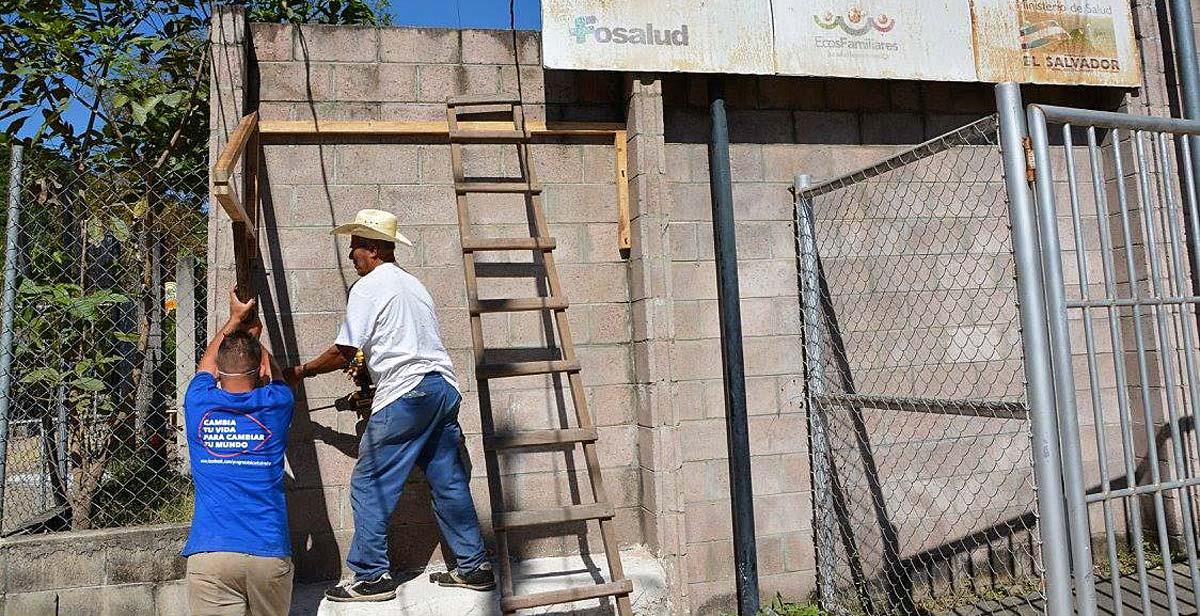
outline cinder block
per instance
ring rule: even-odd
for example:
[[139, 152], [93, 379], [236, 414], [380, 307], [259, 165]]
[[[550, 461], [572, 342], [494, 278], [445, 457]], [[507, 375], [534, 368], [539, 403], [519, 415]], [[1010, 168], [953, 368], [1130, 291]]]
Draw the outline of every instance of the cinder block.
[[380, 104], [379, 119], [387, 121], [403, 120], [408, 121], [443, 121], [446, 117], [446, 107], [444, 102], [438, 103], [394, 103], [386, 101]]
[[786, 297], [795, 298], [797, 291], [795, 260], [773, 260], [746, 260], [739, 263], [739, 286], [742, 298], [767, 297]]
[[627, 384], [614, 384], [612, 385], [588, 386], [588, 399], [589, 409], [593, 416], [593, 422], [600, 426], [629, 424], [633, 422], [635, 399], [633, 388]]
[[461, 31], [429, 28], [385, 28], [380, 30], [380, 59], [385, 62], [420, 64], [457, 64], [461, 58]]
[[331, 99], [333, 91], [333, 65], [320, 63], [308, 64], [293, 62], [262, 62], [258, 65], [259, 77], [260, 99], [266, 101], [322, 101]]
[[[505, 30], [462, 30], [462, 61], [466, 64], [514, 64], [513, 34]], [[523, 57], [518, 58], [521, 64], [540, 64], [536, 57], [537, 38], [528, 36], [518, 38]]]
[[379, 28], [366, 26], [322, 25], [302, 25], [297, 28], [297, 43], [294, 49], [294, 59], [307, 62], [376, 62], [379, 58]]
[[906, 145], [913, 145], [923, 142], [925, 135], [922, 115], [915, 113], [870, 113], [862, 115], [862, 141], [867, 144]]
[[[688, 546], [686, 561], [688, 580], [695, 582], [706, 582], [720, 580], [732, 580], [734, 576], [734, 563], [732, 541], [728, 539], [694, 544]], [[759, 559], [761, 568], [762, 557], [760, 553]]]
[[589, 342], [602, 344], [609, 343], [628, 343], [631, 337], [630, 324], [630, 311], [628, 303], [606, 303], [593, 305], [586, 313], [589, 333], [588, 338]]
[[294, 24], [250, 23], [250, 29], [254, 57], [259, 62], [284, 62], [291, 61], [293, 57]]
[[604, 384], [627, 383], [631, 382], [632, 376], [632, 359], [626, 346], [594, 346], [590, 345], [585, 347], [581, 346], [577, 350], [579, 360], [586, 376], [585, 381], [590, 384], [600, 385]]
[[419, 169], [419, 180], [421, 184], [449, 184], [453, 182], [453, 175], [451, 166], [450, 149], [449, 145], [423, 145], [418, 147]]
[[337, 486], [332, 487], [290, 489], [286, 492], [289, 520], [289, 528], [295, 531], [316, 532], [328, 532], [352, 525], [349, 520], [349, 510], [343, 512], [344, 488]]
[[711, 220], [711, 198], [708, 186], [703, 184], [683, 184], [678, 183], [670, 185], [671, 221], [706, 221]]
[[755, 495], [754, 501], [755, 513], [755, 532], [760, 535], [771, 535], [811, 529], [812, 523], [812, 505], [808, 492], [771, 495]]
[[332, 148], [313, 145], [265, 145], [263, 149], [263, 164], [267, 170], [267, 174], [273, 183], [293, 185], [323, 185], [333, 178], [334, 153]]
[[697, 381], [686, 381], [672, 384], [673, 395], [671, 397], [675, 418], [681, 421], [699, 420], [704, 418], [704, 383]]
[[357, 144], [335, 146], [335, 176], [337, 184], [401, 184], [414, 182], [418, 176], [417, 159], [417, 148], [410, 145], [386, 144]]
[[338, 100], [404, 102], [415, 101], [417, 92], [417, 71], [416, 66], [392, 63], [376, 64], [335, 64], [333, 97]]
[[418, 94], [418, 101], [425, 102], [444, 103], [449, 97], [462, 94], [492, 94], [498, 92], [499, 82], [499, 69], [493, 65], [419, 65], [418, 70], [419, 87]]
[[59, 616], [58, 593], [54, 591], [39, 591], [37, 592], [15, 592], [6, 594], [3, 603], [3, 613], [7, 616]]
[[696, 262], [687, 262], [673, 263], [671, 267], [672, 281], [672, 287], [676, 300], [701, 299], [716, 298], [715, 266], [712, 261]]
[[781, 183], [734, 183], [732, 189], [734, 201], [735, 215], [738, 220], [766, 220], [791, 221], [793, 217], [793, 202], [788, 189], [792, 183]]
[[890, 105], [888, 88], [880, 82], [864, 82], [860, 80], [846, 79], [831, 79], [825, 81], [826, 107], [832, 110], [841, 111], [885, 111]]
[[180, 581], [160, 584], [155, 587], [154, 594], [155, 612], [157, 616], [182, 616], [188, 613], [188, 605], [186, 581]]
[[728, 500], [689, 504], [685, 513], [686, 532], [688, 544], [692, 544], [729, 539], [732, 534], [732, 518]]
[[381, 187], [380, 201], [382, 209], [392, 212], [397, 215], [402, 226], [424, 225], [457, 225], [457, 217], [453, 190], [448, 186], [426, 185], [396, 185]]
[[859, 115], [853, 113], [820, 111], [798, 111], [793, 114], [797, 142], [805, 144], [857, 144], [860, 140], [859, 126], [860, 122]]
[[782, 77], [776, 76], [763, 76], [758, 79], [759, 95], [759, 104], [765, 108], [774, 108], [814, 110], [822, 109], [824, 103], [824, 95], [823, 80], [816, 78]]
[[[7, 558], [9, 564], [6, 587], [10, 602], [15, 594], [43, 590], [89, 586], [101, 583], [105, 574], [105, 545], [98, 542], [87, 546], [65, 541], [24, 543], [14, 548], [9, 546]], [[40, 599], [30, 596], [29, 601], [36, 604]], [[15, 562], [23, 564], [14, 567]]]
[[762, 146], [756, 143], [730, 144], [730, 165], [733, 182], [746, 182], [763, 179], [762, 159]]
[[790, 143], [794, 141], [793, 122], [791, 111], [781, 110], [733, 109], [728, 114], [730, 137], [731, 141], [754, 143]]
[[616, 190], [614, 184], [554, 184], [545, 186], [545, 200], [548, 219], [550, 223], [595, 222], [608, 222], [616, 220]]
[[670, 256], [673, 261], [693, 261], [698, 259], [696, 225], [689, 222], [671, 222], [669, 236], [670, 248]]
[[783, 534], [784, 550], [784, 567], [786, 571], [813, 571], [816, 567], [814, 539], [811, 533], [801, 532]]
[[614, 263], [610, 264], [565, 264], [558, 267], [560, 276], [571, 303], [605, 303], [629, 301], [629, 290], [627, 280], [627, 270], [624, 264]]
[[[686, 503], [702, 503], [721, 500], [729, 498], [729, 482], [728, 467], [724, 448], [719, 453], [719, 457], [704, 460], [684, 461], [682, 467], [682, 475], [689, 479], [682, 483], [683, 495]], [[725, 433], [723, 427], [719, 430], [713, 427], [713, 433], [719, 432], [722, 439]], [[703, 442], [694, 444], [685, 440], [685, 447], [700, 446]], [[687, 434], [681, 429], [680, 435], [683, 439], [687, 438]], [[720, 420], [706, 420], [715, 425]], [[716, 439], [716, 436], [706, 437]]]
[[536, 144], [531, 151], [531, 158], [539, 180], [546, 184], [555, 183], [572, 183], [604, 181], [611, 178], [611, 174], [606, 178], [598, 178], [592, 179], [583, 177], [583, 149], [579, 144]]
[[685, 461], [724, 459], [726, 455], [726, 431], [724, 419], [706, 419], [702, 420], [682, 422], [680, 426], [680, 435], [681, 441], [684, 445], [683, 457]]

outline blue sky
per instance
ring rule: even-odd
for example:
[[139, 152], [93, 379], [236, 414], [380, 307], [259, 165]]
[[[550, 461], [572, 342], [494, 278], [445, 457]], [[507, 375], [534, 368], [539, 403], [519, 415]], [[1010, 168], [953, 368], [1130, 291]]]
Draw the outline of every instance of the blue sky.
[[[394, 25], [422, 27], [504, 29], [510, 28], [510, 0], [388, 0]], [[540, 0], [515, 0], [516, 28], [526, 30], [541, 30]], [[72, 104], [64, 116], [72, 125], [85, 123], [88, 113], [80, 104]], [[20, 134], [27, 137], [33, 134], [37, 126], [36, 119], [25, 124]]]
[[[395, 25], [455, 28], [486, 28], [507, 29], [510, 23], [509, 0], [390, 0], [391, 11]], [[516, 24], [517, 29], [539, 30], [541, 25], [540, 12], [540, 0], [515, 0]]]

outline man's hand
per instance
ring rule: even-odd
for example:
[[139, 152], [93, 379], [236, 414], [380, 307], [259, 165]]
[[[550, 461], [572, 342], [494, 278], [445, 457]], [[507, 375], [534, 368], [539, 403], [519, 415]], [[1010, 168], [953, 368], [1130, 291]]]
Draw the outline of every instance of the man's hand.
[[[253, 297], [244, 303], [237, 297], [236, 288], [230, 290], [229, 311], [229, 319], [230, 323], [235, 324], [241, 327], [251, 327], [251, 320], [256, 321], [256, 301]], [[259, 329], [261, 333], [261, 325]]]
[[298, 365], [285, 368], [281, 371], [283, 372], [282, 377], [288, 384], [294, 387], [298, 385], [302, 382], [305, 375], [302, 365]]

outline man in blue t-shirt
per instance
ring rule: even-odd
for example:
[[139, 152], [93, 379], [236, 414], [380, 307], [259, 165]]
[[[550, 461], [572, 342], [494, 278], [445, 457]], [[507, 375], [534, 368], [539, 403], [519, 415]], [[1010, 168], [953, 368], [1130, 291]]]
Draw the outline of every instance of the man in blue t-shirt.
[[185, 422], [195, 491], [195, 510], [189, 537], [182, 554], [187, 557], [187, 586], [191, 616], [257, 615], [285, 615], [290, 608], [293, 573], [283, 481], [287, 433], [292, 417], [293, 395], [286, 383], [271, 378], [281, 374], [258, 340], [262, 325], [256, 320], [255, 301], [242, 302], [230, 292], [230, 318], [208, 345], [184, 399]]

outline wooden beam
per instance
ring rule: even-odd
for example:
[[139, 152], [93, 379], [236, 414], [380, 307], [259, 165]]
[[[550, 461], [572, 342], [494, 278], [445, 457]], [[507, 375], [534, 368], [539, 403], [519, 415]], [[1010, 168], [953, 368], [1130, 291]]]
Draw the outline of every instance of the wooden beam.
[[254, 237], [255, 231], [250, 219], [237, 196], [233, 191], [228, 184], [214, 184], [212, 188], [213, 194], [222, 207], [232, 220], [234, 222], [242, 223], [246, 225], [248, 234]]
[[618, 199], [618, 210], [617, 214], [618, 220], [618, 246], [620, 250], [631, 250], [631, 241], [628, 182], [627, 133], [624, 129], [615, 131], [614, 136], [616, 179], [615, 177]]
[[[260, 122], [259, 127], [260, 134], [273, 136], [352, 135], [384, 135], [407, 136], [448, 137], [449, 127], [446, 121], [388, 121], [366, 120], [277, 120]], [[590, 136], [607, 137], [626, 127], [621, 123], [585, 122], [527, 122], [530, 133], [536, 136], [553, 136], [576, 137]], [[511, 129], [513, 123], [506, 121], [459, 122], [459, 130], [488, 130]]]
[[242, 117], [213, 168], [213, 183], [227, 183], [232, 175], [234, 167], [242, 155], [251, 134], [256, 131], [258, 112], [254, 112]]

